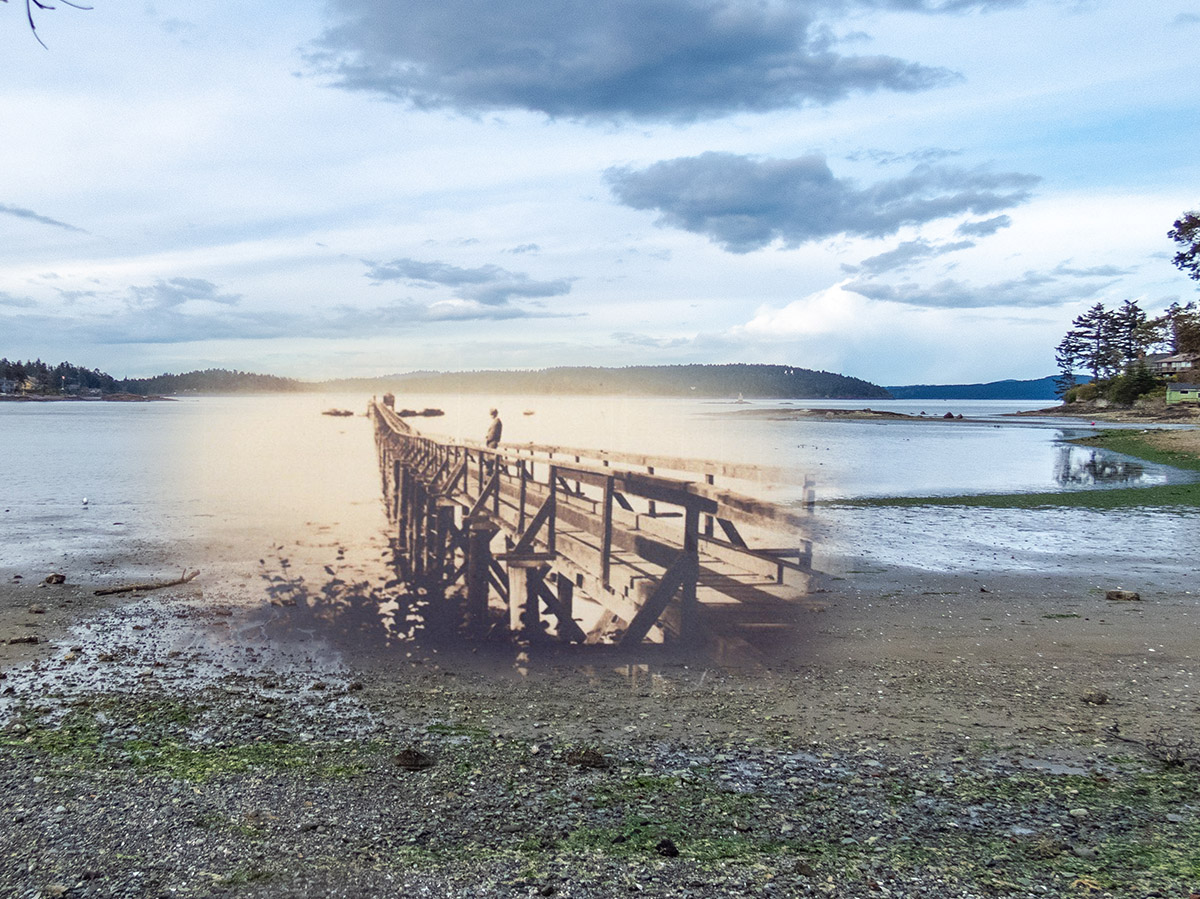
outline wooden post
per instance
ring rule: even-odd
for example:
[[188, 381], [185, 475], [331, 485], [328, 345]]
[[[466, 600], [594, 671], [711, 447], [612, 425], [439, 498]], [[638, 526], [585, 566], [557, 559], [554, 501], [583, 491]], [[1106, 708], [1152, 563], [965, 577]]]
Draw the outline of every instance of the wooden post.
[[699, 536], [698, 532], [699, 516], [698, 510], [690, 506], [685, 510], [684, 527], [684, 553], [692, 562], [690, 576], [685, 577], [680, 588], [680, 636], [682, 642], [688, 642], [694, 639], [697, 633], [698, 604], [697, 595], [697, 583], [699, 571]]
[[393, 459], [391, 465], [392, 478], [391, 479], [391, 516], [393, 520], [398, 520], [401, 516], [401, 492], [402, 464], [399, 459]]
[[508, 603], [509, 613], [509, 627], [512, 632], [516, 633], [522, 630], [525, 608], [528, 604], [529, 586], [529, 569], [520, 565], [509, 562], [506, 567], [509, 597]]
[[605, 478], [603, 493], [603, 511], [601, 557], [602, 584], [606, 588], [610, 587], [611, 552], [613, 532], [613, 508], [614, 478], [610, 475]]
[[[704, 530], [705, 536], [710, 537], [714, 536], [714, 516], [706, 513], [705, 518]], [[710, 486], [714, 485], [715, 479], [713, 474], [709, 473], [705, 475], [705, 483]]]
[[557, 596], [564, 613], [568, 617], [573, 616], [573, 597], [575, 585], [572, 579], [564, 573], [560, 572], [556, 574], [557, 588]]
[[467, 618], [469, 626], [476, 629], [482, 629], [488, 620], [489, 570], [492, 563], [490, 543], [500, 528], [487, 518], [477, 518], [468, 522], [467, 577]]

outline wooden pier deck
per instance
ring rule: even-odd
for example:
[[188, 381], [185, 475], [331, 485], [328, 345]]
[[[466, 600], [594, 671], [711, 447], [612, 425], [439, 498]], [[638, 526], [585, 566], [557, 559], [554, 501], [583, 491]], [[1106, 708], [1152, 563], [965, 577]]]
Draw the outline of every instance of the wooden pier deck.
[[[388, 405], [373, 401], [368, 412], [374, 423], [384, 496], [404, 581], [435, 603], [460, 602], [465, 626], [481, 631], [504, 625], [526, 638], [577, 642], [706, 641], [735, 627], [742, 633], [778, 625], [807, 593], [812, 572], [812, 481], [778, 469], [560, 447], [504, 445], [495, 451], [475, 443], [439, 441], [419, 434]], [[798, 512], [722, 487], [728, 480], [786, 481], [803, 485], [805, 500]]]

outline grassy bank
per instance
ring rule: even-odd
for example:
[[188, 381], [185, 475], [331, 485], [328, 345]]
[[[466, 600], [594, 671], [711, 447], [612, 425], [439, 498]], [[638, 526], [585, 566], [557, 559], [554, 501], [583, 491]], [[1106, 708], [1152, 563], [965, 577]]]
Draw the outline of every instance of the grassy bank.
[[[915, 497], [892, 497], [837, 501], [829, 505], [903, 507], [938, 506], [1027, 509], [1048, 508], [1085, 508], [1099, 510], [1129, 508], [1180, 507], [1200, 508], [1200, 481], [1186, 484], [1055, 492]], [[1190, 471], [1200, 471], [1200, 454], [1170, 447], [1160, 438], [1171, 432], [1155, 431], [1106, 430], [1094, 436], [1070, 441], [1078, 445], [1100, 448], [1150, 462]]]

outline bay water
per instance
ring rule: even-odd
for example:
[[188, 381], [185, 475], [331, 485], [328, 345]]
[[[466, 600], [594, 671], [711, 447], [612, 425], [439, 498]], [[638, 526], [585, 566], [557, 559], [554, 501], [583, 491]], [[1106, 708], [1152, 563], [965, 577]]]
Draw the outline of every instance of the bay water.
[[[386, 529], [366, 395], [304, 394], [184, 398], [170, 402], [130, 403], [95, 402], [0, 403], [0, 571], [36, 576], [69, 567], [98, 580], [169, 574], [173, 568], [195, 567], [199, 558], [218, 560], [225, 571], [251, 578], [266, 560], [292, 568], [353, 567], [365, 576], [386, 576]], [[424, 434], [481, 440], [492, 404], [500, 409], [506, 442], [593, 448], [745, 463], [784, 469], [783, 483], [733, 485], [800, 509], [804, 476], [815, 479], [817, 499], [1030, 492], [1169, 483], [1188, 474], [1063, 442], [1091, 431], [1086, 422], [1005, 416], [1040, 404], [1002, 401], [725, 401], [614, 397], [505, 397], [428, 395], [397, 397], [397, 406], [441, 409], [441, 416], [411, 419]], [[817, 567], [843, 573], [870, 567], [879, 572], [1052, 572], [1185, 590], [1193, 573], [1183, 560], [1200, 542], [1197, 512], [1177, 509], [1089, 510], [1085, 509], [1003, 510], [932, 507], [822, 509], [815, 512]], [[866, 407], [907, 413], [927, 420], [846, 420], [841, 416], [796, 416], [802, 408]], [[353, 417], [322, 416], [329, 407], [351, 410]]]

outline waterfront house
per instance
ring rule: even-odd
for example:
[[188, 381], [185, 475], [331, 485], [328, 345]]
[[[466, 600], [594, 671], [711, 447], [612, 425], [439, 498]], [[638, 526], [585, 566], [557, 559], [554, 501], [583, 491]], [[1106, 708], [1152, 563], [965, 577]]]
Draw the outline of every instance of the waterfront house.
[[1166, 403], [1170, 404], [1181, 403], [1200, 403], [1200, 384], [1192, 384], [1180, 382], [1167, 382]]
[[17, 382], [12, 379], [0, 378], [0, 394], [10, 394], [15, 393], [17, 386]]
[[1165, 357], [1159, 363], [1159, 374], [1168, 375], [1190, 374], [1196, 369], [1198, 359], [1197, 354], [1181, 353]]

